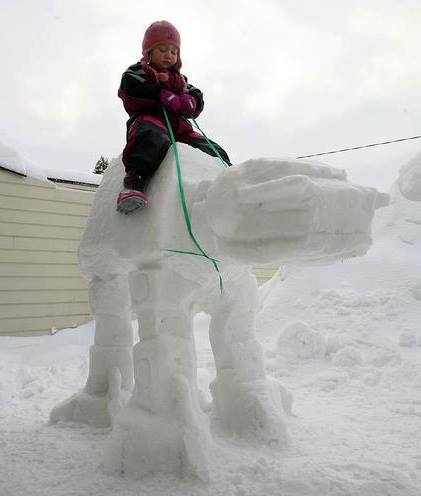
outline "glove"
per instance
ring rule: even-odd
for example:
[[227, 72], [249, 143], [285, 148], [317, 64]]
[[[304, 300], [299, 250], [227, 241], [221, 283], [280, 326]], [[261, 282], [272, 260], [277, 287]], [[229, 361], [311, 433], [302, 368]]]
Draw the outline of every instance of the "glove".
[[177, 95], [170, 91], [166, 90], [161, 90], [159, 95], [159, 99], [162, 105], [172, 114], [188, 116], [192, 115], [195, 113], [197, 106], [197, 101], [193, 96], [189, 94], [185, 94]]
[[159, 100], [166, 110], [173, 114], [179, 114], [181, 107], [181, 101], [179, 96], [170, 91], [166, 90], [162, 90], [159, 94]]
[[197, 101], [195, 97], [191, 95], [186, 93], [187, 94], [183, 94], [179, 97], [181, 101], [180, 110], [180, 114], [184, 116], [191, 116], [195, 114], [197, 106]]

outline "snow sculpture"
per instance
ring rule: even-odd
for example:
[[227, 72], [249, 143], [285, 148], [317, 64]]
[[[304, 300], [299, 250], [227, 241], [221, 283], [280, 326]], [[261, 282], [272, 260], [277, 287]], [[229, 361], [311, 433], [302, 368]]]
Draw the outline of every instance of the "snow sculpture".
[[[327, 261], [364, 254], [370, 245], [370, 226], [375, 208], [386, 201], [375, 190], [349, 184], [343, 171], [312, 163], [289, 160], [252, 160], [224, 170], [217, 160], [180, 143], [183, 184], [194, 236], [209, 256], [218, 260], [223, 282], [222, 295], [212, 261], [204, 257], [165, 250], [195, 251], [187, 230], [181, 207], [174, 156], [171, 149], [150, 186], [150, 208], [125, 216], [115, 212], [115, 200], [122, 184], [123, 168], [120, 159], [111, 163], [98, 190], [80, 247], [81, 268], [90, 282], [90, 302], [96, 322], [95, 344], [91, 347], [89, 376], [85, 388], [54, 409], [50, 420], [76, 420], [98, 425], [112, 424], [113, 428], [105, 457], [106, 466], [138, 476], [160, 470], [207, 477], [210, 437], [208, 415], [202, 411], [196, 380], [196, 364], [192, 319], [197, 312], [204, 311], [211, 315], [210, 337], [217, 373], [212, 385], [213, 417], [221, 428], [241, 436], [253, 437], [272, 444], [284, 443], [287, 438], [282, 409], [282, 387], [265, 376], [262, 350], [254, 334], [254, 322], [257, 303], [257, 284], [250, 270], [252, 264]], [[132, 310], [139, 319], [139, 341], [134, 347], [131, 328]]]

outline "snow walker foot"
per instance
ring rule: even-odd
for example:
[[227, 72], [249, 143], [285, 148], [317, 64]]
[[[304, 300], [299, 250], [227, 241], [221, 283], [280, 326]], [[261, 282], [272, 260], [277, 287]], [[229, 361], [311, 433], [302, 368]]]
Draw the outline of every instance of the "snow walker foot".
[[146, 195], [142, 192], [137, 190], [124, 189], [120, 193], [117, 200], [117, 211], [122, 213], [127, 214], [139, 208], [143, 208], [147, 206], [148, 202]]

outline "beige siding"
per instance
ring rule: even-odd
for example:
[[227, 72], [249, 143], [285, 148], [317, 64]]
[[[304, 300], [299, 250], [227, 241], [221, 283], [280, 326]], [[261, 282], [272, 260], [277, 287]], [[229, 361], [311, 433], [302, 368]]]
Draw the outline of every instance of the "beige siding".
[[254, 267], [253, 270], [254, 275], [256, 276], [257, 282], [259, 286], [263, 284], [273, 277], [273, 276], [277, 270], [277, 267], [269, 267], [265, 266], [267, 267]]
[[78, 260], [76, 252], [64, 252], [42, 251], [37, 252], [33, 251], [30, 255], [24, 251], [2, 249], [0, 252], [0, 263], [28, 263], [51, 264], [77, 264]]
[[65, 264], [67, 265], [58, 264], [20, 263], [0, 263], [0, 277], [15, 277], [13, 278], [32, 277], [80, 277], [80, 272], [78, 266], [74, 264]]
[[88, 320], [88, 315], [66, 315], [64, 316], [57, 316], [37, 317], [23, 318], [15, 317], [11, 319], [1, 319], [2, 335], [21, 335], [21, 333], [28, 335], [34, 332], [43, 333], [54, 333], [57, 329], [77, 326], [79, 324]]
[[3, 308], [2, 319], [14, 319], [18, 313], [19, 317], [20, 318], [45, 317], [71, 315], [82, 315], [90, 312], [86, 302], [74, 303], [64, 302], [66, 303], [61, 303], [27, 304], [29, 303], [8, 305]]
[[22, 304], [39, 303], [47, 303], [56, 302], [60, 303], [79, 302], [86, 302], [87, 300], [86, 289], [78, 290], [70, 289], [66, 290], [57, 290], [52, 293], [51, 291], [30, 290], [10, 291], [12, 290], [4, 291], [0, 291], [0, 304], [5, 306], [5, 305], [18, 303]]
[[[60, 214], [68, 215], [69, 209], [69, 203], [61, 203], [54, 201], [50, 201], [39, 199], [12, 197], [14, 196], [0, 196], [0, 209], [23, 211], [28, 212], [40, 212], [49, 213], [54, 212]], [[81, 216], [88, 216], [90, 208], [89, 205], [86, 205], [74, 203], [71, 208], [72, 215]]]
[[77, 253], [80, 237], [83, 231], [94, 195], [94, 189], [76, 186], [71, 189], [34, 179], [24, 178], [0, 169], [0, 335], [36, 335], [50, 332], [54, 329], [74, 326], [89, 320], [87, 285], [79, 271]]

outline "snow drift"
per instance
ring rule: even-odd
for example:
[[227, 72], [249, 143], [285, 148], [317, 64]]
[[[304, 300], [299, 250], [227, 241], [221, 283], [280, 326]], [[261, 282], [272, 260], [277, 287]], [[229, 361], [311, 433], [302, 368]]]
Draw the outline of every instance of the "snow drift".
[[415, 156], [406, 164], [401, 168], [399, 177], [398, 182], [399, 187], [402, 195], [409, 200], [416, 201], [421, 201], [421, 152]]

